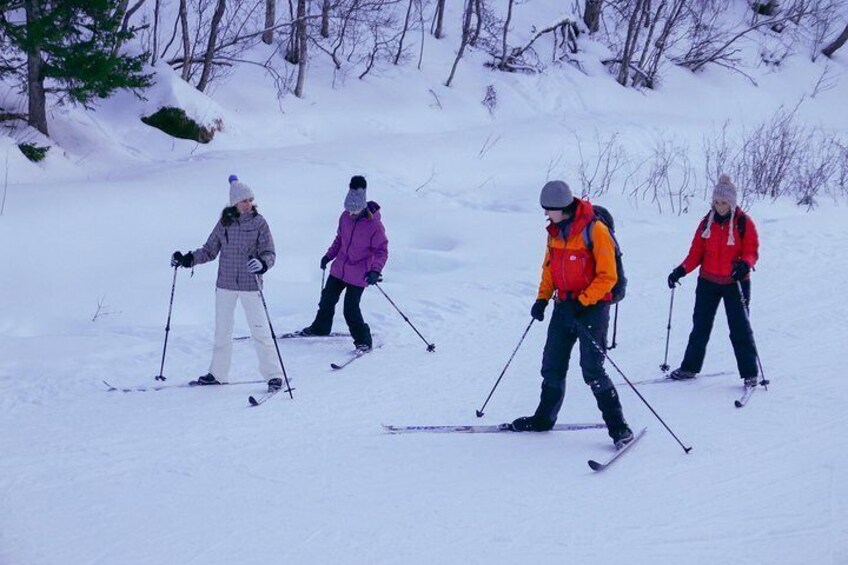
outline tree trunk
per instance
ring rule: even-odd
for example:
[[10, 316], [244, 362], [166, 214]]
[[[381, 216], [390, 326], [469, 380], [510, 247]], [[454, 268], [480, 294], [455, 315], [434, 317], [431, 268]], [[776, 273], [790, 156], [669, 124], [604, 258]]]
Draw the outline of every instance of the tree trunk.
[[297, 22], [296, 26], [298, 57], [298, 70], [297, 81], [294, 94], [299, 98], [302, 98], [306, 72], [307, 45], [306, 4], [307, 0], [298, 0], [297, 7]]
[[602, 9], [603, 0], [586, 0], [584, 11], [584, 22], [590, 33], [594, 33], [599, 30], [600, 20]]
[[398, 65], [403, 52], [403, 43], [409, 27], [409, 22], [411, 15], [413, 4], [413, 0], [409, 0], [408, 8], [404, 22], [404, 26], [401, 35], [399, 39], [398, 49], [394, 60], [394, 64]]
[[[27, 68], [28, 124], [46, 136], [49, 136], [46, 113], [46, 98], [43, 72], [44, 62], [41, 55], [41, 47], [36, 41], [27, 46]], [[26, 20], [28, 29], [27, 36], [42, 16], [42, 9], [41, 0], [27, 0], [25, 4]]]
[[474, 0], [475, 5], [474, 10], [476, 17], [476, 24], [474, 32], [470, 37], [469, 42], [472, 46], [476, 46], [478, 40], [482, 29], [482, 11], [483, 7], [482, 4], [482, 0]]
[[461, 44], [454, 62], [449, 76], [445, 84], [446, 87], [450, 87], [456, 71], [458, 64], [462, 57], [465, 49], [468, 43], [471, 30], [471, 19], [475, 0], [466, 0], [466, 4], [464, 12], [463, 26]]
[[276, 22], [276, 0], [266, 0], [265, 13], [265, 30], [262, 36], [262, 40], [264, 43], [269, 45], [273, 43], [274, 39], [274, 32], [273, 28]]
[[636, 0], [635, 4], [629, 20], [627, 36], [622, 53], [619, 75], [617, 80], [621, 85], [626, 86], [628, 81], [630, 69], [630, 65], [637, 46], [638, 37], [644, 15], [645, 0]]
[[218, 0], [216, 8], [211, 22], [206, 52], [205, 51], [203, 66], [200, 80], [196, 88], [202, 93], [208, 84], [212, 66], [213, 58], [217, 41], [218, 30], [226, 8], [226, 0]]
[[508, 0], [507, 16], [504, 23], [502, 39], [502, 50], [501, 61], [498, 67], [502, 70], [506, 68], [508, 44], [507, 40], [510, 22], [511, 22], [514, 0]]
[[331, 7], [330, 0], [325, 0], [322, 7], [321, 30], [320, 34], [324, 38], [329, 38], [329, 16]]
[[437, 0], [435, 17], [436, 21], [436, 26], [434, 36], [437, 39], [441, 39], [443, 36], [443, 23], [445, 7], [445, 0]]
[[848, 41], [848, 24], [846, 27], [837, 39], [829, 45], [822, 50], [822, 54], [830, 58], [832, 55]]
[[158, 59], [158, 31], [160, 15], [160, 0], [155, 0], [154, 9], [153, 35], [152, 40], [152, 51], [151, 64], [154, 66]]
[[186, 0], [180, 0], [179, 13], [179, 18], [181, 25], [183, 48], [183, 66], [181, 76], [183, 80], [188, 81], [190, 76], [191, 64], [191, 50], [189, 34], [187, 11]]

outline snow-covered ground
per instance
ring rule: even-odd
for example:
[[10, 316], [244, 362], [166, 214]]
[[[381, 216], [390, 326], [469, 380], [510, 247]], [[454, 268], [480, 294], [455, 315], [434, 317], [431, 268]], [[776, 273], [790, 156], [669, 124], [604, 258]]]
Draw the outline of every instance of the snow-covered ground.
[[[576, 135], [591, 147], [596, 135], [617, 133], [634, 155], [662, 136], [699, 144], [702, 134], [729, 119], [736, 129], [756, 123], [808, 93], [823, 64], [791, 60], [780, 71], [759, 76], [759, 88], [732, 74], [672, 72], [662, 91], [645, 94], [619, 88], [601, 68], [587, 64], [587, 76], [568, 66], [547, 76], [501, 76], [476, 68], [471, 57], [451, 90], [438, 86], [447, 68], [395, 69], [335, 91], [315, 80], [307, 100], [286, 99], [282, 114], [270, 90], [249, 70], [219, 88], [212, 101], [183, 90], [164, 68], [146, 104], [120, 94], [95, 113], [67, 110], [50, 118], [58, 144], [43, 167], [28, 164], [4, 137], [0, 160], [9, 152], [9, 184], [0, 237], [0, 564], [521, 563], [848, 563], [847, 406], [842, 370], [846, 365], [846, 202], [825, 202], [812, 214], [784, 202], [755, 204], [750, 211], [760, 231], [761, 257], [753, 282], [752, 324], [771, 387], [740, 411], [731, 405], [742, 389], [735, 374], [683, 383], [646, 385], [639, 390], [693, 451], [687, 456], [627, 385], [619, 387], [630, 426], [649, 430], [633, 451], [602, 476], [589, 471], [585, 460], [612, 453], [605, 431], [477, 435], [385, 435], [379, 424], [499, 423], [533, 412], [538, 398], [544, 329], [535, 324], [480, 421], [475, 415], [526, 326], [538, 283], [546, 233], [537, 193], [549, 175], [576, 184]], [[252, 186], [277, 242], [278, 264], [266, 277], [266, 297], [277, 332], [296, 330], [312, 321], [320, 289], [319, 259], [331, 241], [350, 175], [366, 174], [369, 198], [381, 203], [391, 248], [383, 288], [438, 350], [433, 354], [376, 289], [366, 291], [362, 309], [382, 348], [338, 373], [328, 367], [352, 348], [347, 339], [279, 342], [296, 398], [279, 396], [256, 410], [245, 399], [263, 386], [108, 393], [101, 380], [121, 386], [152, 384], [159, 367], [171, 279], [169, 253], [201, 245], [224, 206], [231, 171]], [[683, 258], [705, 202], [679, 218], [614, 193], [597, 201], [614, 212], [630, 285], [619, 316], [618, 347], [609, 353], [631, 380], [660, 376], [669, 304], [665, 275]], [[206, 373], [211, 352], [216, 265], [179, 272], [165, 372], [172, 384]], [[170, 139], [136, 121], [157, 100], [178, 100], [224, 120], [226, 129], [207, 147]], [[840, 82], [801, 106], [802, 120], [848, 135], [846, 60], [832, 61]], [[679, 363], [690, 330], [695, 275], [676, 292], [669, 364]], [[574, 358], [561, 422], [601, 421]], [[704, 372], [736, 371], [723, 314], [719, 313]], [[236, 342], [233, 380], [257, 378], [256, 359], [249, 340]], [[478, 102], [489, 83], [497, 85], [500, 107], [492, 118]], [[236, 335], [248, 333], [239, 314]]]

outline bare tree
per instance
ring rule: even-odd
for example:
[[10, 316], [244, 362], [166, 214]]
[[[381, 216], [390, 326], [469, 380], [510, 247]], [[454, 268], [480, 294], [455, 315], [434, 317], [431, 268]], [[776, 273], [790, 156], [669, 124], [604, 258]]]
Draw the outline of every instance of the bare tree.
[[321, 15], [321, 29], [320, 33], [322, 38], [330, 38], [330, 33], [329, 24], [330, 20], [331, 0], [323, 0], [322, 10]]
[[617, 61], [620, 66], [617, 80], [622, 85], [627, 86], [632, 61], [637, 49], [639, 34], [643, 26], [643, 21], [646, 14], [646, 8], [649, 4], [649, 0], [636, 0], [630, 4], [629, 23], [627, 29], [627, 35], [619, 61]]
[[585, 3], [583, 20], [590, 33], [596, 33], [599, 29], [601, 16], [602, 12], [603, 0], [586, 0]]
[[435, 30], [433, 33], [436, 39], [441, 39], [443, 36], [443, 23], [445, 8], [445, 0], [436, 0], [436, 11], [434, 16]]
[[830, 58], [839, 49], [848, 41], [848, 24], [842, 32], [833, 42], [828, 45], [822, 50], [822, 54]]
[[403, 45], [405, 37], [409, 28], [409, 24], [413, 6], [413, 0], [409, 0], [406, 14], [402, 31], [398, 43], [398, 47], [396, 55], [394, 59], [394, 64], [398, 65], [400, 59], [403, 52]]
[[161, 0], [155, 0], [154, 7], [154, 17], [152, 37], [151, 64], [155, 65], [158, 59], [158, 50], [159, 46], [158, 43]]
[[466, 0], [465, 5], [463, 21], [463, 27], [460, 47], [458, 51], [449, 76], [444, 86], [450, 87], [456, 71], [458, 64], [462, 57], [470, 39], [471, 31], [471, 21], [475, 0]]
[[266, 0], [265, 5], [265, 29], [261, 39], [265, 44], [270, 45], [274, 42], [274, 26], [276, 22], [276, 0]]
[[210, 75], [212, 68], [212, 63], [220, 24], [223, 17], [226, 6], [226, 0], [218, 0], [216, 8], [212, 20], [209, 33], [207, 48], [204, 57], [201, 75], [197, 88], [202, 93], [208, 84]]
[[178, 19], [179, 19], [182, 31], [183, 53], [183, 57], [184, 61], [181, 74], [182, 79], [186, 81], [190, 78], [191, 66], [189, 63], [192, 57], [190, 41], [190, 35], [188, 23], [188, 16], [186, 0], [180, 0]]
[[508, 0], [507, 16], [503, 26], [502, 46], [501, 53], [500, 62], [498, 66], [499, 70], [504, 70], [506, 65], [507, 58], [508, 42], [507, 43], [510, 21], [511, 23], [514, 0]]
[[296, 87], [294, 93], [298, 98], [302, 98], [306, 75], [307, 59], [307, 24], [306, 20], [307, 8], [306, 4], [308, 0], [297, 0], [297, 18], [295, 27], [296, 31], [298, 50], [298, 67]]

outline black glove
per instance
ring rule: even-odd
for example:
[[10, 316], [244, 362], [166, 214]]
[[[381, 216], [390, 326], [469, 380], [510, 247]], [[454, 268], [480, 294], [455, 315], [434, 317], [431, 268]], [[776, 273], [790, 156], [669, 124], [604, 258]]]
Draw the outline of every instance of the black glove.
[[574, 316], [579, 318], [582, 314], [587, 308], [587, 306], [583, 305], [579, 300], [575, 299], [573, 301], [569, 301], [572, 303], [572, 308]]
[[366, 273], [366, 280], [369, 285], [372, 285], [382, 281], [381, 273], [376, 271], [370, 271]]
[[172, 255], [171, 260], [171, 266], [173, 267], [180, 266], [184, 268], [191, 268], [194, 263], [193, 253], [191, 252], [184, 255], [179, 251], [175, 251]]
[[331, 260], [331, 259], [326, 256], [323, 256], [320, 261], [320, 269], [325, 270], [328, 264]]
[[682, 266], [678, 266], [670, 273], [667, 280], [668, 282], [668, 287], [673, 290], [678, 283], [680, 279], [685, 276], [686, 273], [684, 268]]
[[744, 260], [739, 259], [734, 261], [733, 268], [731, 276], [734, 281], [741, 281], [746, 278], [750, 271], [750, 267]]
[[545, 310], [548, 304], [548, 300], [542, 299], [537, 299], [534, 304], [531, 308], [531, 317], [540, 322], [544, 320], [545, 314]]

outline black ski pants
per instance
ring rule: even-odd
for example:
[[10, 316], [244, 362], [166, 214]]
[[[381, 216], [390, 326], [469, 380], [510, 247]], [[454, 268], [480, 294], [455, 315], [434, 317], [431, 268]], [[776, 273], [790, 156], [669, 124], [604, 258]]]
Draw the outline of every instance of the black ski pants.
[[346, 290], [344, 300], [343, 313], [355, 345], [365, 345], [372, 346], [372, 338], [369, 326], [364, 321], [360, 308], [360, 301], [365, 288], [346, 283], [340, 279], [330, 275], [322, 292], [318, 311], [311, 327], [317, 334], [329, 334], [332, 328], [335, 307], [339, 300], [342, 292]]
[[[701, 371], [719, 303], [723, 301], [730, 332], [730, 338], [734, 351], [739, 373], [742, 378], [758, 376], [755, 347], [752, 333], [737, 283], [719, 284], [699, 277], [696, 290], [696, 298], [693, 317], [693, 326], [681, 367], [685, 371], [696, 373]], [[746, 303], [750, 304], [750, 280], [741, 282]]]
[[[603, 366], [605, 357], [595, 344], [604, 349], [609, 322], [609, 303], [603, 302], [584, 308], [578, 308], [576, 300], [556, 301], [548, 328], [547, 339], [544, 349], [541, 372], [543, 380], [540, 404], [535, 415], [555, 423], [564, 399], [569, 362], [574, 345], [579, 341], [580, 363], [584, 382], [590, 386], [612, 435], [615, 430], [626, 426], [615, 388]], [[582, 331], [574, 324], [580, 324], [587, 332]], [[591, 341], [586, 333], [592, 336]]]

